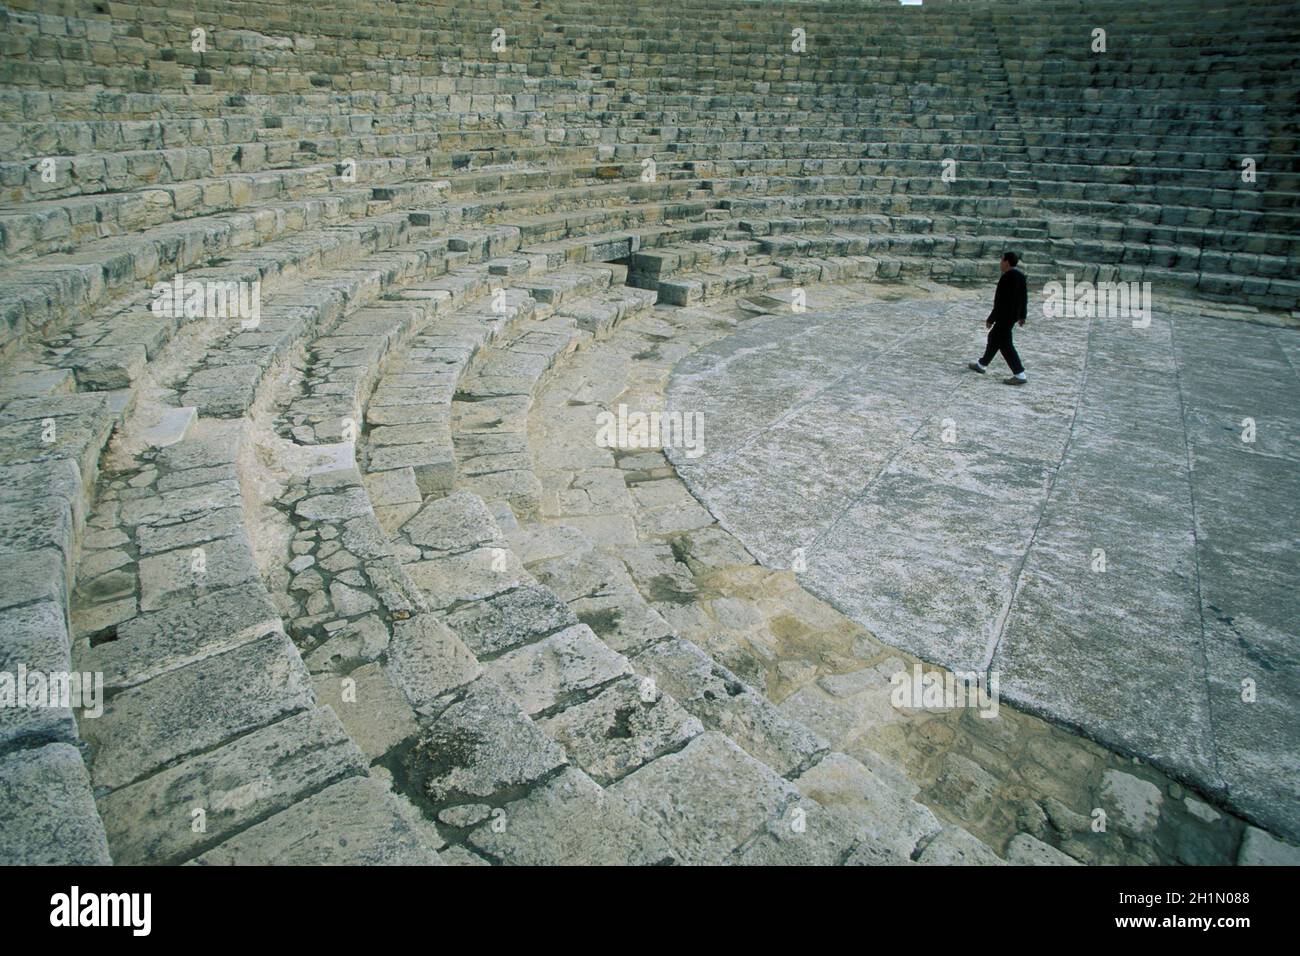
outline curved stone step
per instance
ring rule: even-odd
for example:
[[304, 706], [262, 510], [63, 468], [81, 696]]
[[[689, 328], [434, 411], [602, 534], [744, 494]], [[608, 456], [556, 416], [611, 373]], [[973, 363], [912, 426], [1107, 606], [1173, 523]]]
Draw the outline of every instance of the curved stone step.
[[[131, 843], [149, 830], [151, 816], [131, 813], [136, 801], [109, 800], [124, 788], [161, 786], [157, 771], [200, 781], [209, 771], [193, 763], [203, 751], [222, 752], [236, 740], [311, 708], [314, 699], [304, 665], [281, 629], [279, 614], [267, 598], [247, 528], [241, 484], [244, 424], [204, 421], [196, 431], [184, 426], [157, 450], [147, 440], [132, 467], [115, 466], [113, 482], [100, 492], [86, 542], [95, 546], [79, 563], [78, 663], [106, 675], [110, 695], [102, 716], [83, 712], [80, 727], [93, 752], [92, 773], [115, 850], [139, 860], [156, 859], [153, 848]], [[424, 275], [431, 260], [423, 252], [360, 275], [343, 294], [325, 285], [325, 300], [364, 302], [367, 283], [377, 293], [415, 267]], [[311, 335], [312, 322], [299, 321], [274, 348], [262, 348], [257, 357], [269, 369], [299, 337]], [[276, 790], [265, 802], [251, 797], [244, 801], [261, 815], [283, 809], [301, 791]], [[163, 856], [208, 848], [235, 830], [216, 827], [198, 830], [209, 836]], [[236, 830], [258, 822], [256, 814], [214, 820]], [[257, 380], [248, 383], [248, 401], [232, 410], [240, 415], [254, 404]], [[195, 724], [189, 717], [207, 710], [214, 718]], [[350, 773], [365, 772], [365, 765], [350, 757]], [[247, 697], [229, 697], [230, 687], [240, 687]], [[213, 797], [219, 804], [234, 797], [219, 792]], [[192, 809], [206, 814], [211, 808], [201, 804]], [[352, 745], [338, 732], [336, 742]]]

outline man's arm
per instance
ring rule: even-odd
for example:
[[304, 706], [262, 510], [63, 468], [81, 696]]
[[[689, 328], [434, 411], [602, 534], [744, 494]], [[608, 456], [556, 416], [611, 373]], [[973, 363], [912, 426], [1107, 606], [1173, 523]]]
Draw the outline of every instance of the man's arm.
[[1027, 280], [1021, 272], [1017, 284], [1017, 301], [1016, 318], [1021, 326], [1025, 324], [1027, 317]]

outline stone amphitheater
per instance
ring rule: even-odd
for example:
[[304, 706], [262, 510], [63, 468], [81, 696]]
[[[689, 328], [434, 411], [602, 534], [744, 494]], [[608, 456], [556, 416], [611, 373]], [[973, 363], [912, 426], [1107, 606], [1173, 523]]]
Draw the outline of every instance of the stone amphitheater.
[[[5, 0], [0, 13], [0, 862], [11, 864], [1268, 864], [1300, 862], [1300, 601], [1300, 160], [1300, 7], [1285, 0], [825, 2], [518, 0], [184, 0]], [[1030, 282], [1026, 389], [970, 374], [1004, 249], [1019, 250]], [[1151, 290], [1142, 315], [1042, 310], [1051, 282]], [[897, 699], [898, 688], [973, 672], [1001, 694], [996, 710]], [[651, 412], [693, 437], [669, 443], [637, 430]]]

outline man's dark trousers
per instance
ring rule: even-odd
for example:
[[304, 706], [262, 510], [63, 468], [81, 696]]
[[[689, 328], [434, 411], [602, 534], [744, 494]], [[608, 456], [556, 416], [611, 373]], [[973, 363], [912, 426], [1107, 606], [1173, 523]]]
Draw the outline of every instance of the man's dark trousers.
[[983, 366], [988, 366], [1000, 350], [1011, 371], [1015, 375], [1021, 374], [1024, 369], [1013, 343], [1013, 335], [1014, 321], [1001, 322], [997, 321], [992, 326], [988, 334], [986, 351], [978, 362]]

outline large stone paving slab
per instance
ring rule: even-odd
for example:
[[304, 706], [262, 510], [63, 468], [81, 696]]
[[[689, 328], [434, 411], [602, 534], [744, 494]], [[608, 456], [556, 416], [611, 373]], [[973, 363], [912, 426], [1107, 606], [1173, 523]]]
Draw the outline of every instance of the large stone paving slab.
[[998, 673], [1004, 698], [1154, 763], [1292, 840], [1300, 834], [1300, 677], [1295, 626], [1300, 578], [1300, 397], [1294, 360], [1300, 332], [1187, 313], [1157, 315], [1146, 329], [1118, 319], [1032, 319], [1017, 337], [1031, 377], [1029, 387], [1008, 389], [1000, 357], [985, 377], [964, 369], [983, 345], [982, 302], [955, 304], [910, 300], [827, 313], [768, 316], [682, 360], [674, 371], [667, 400], [671, 410], [704, 415], [704, 455], [668, 454], [693, 492], [765, 565], [795, 570], [800, 582], [894, 645], [953, 669]]

